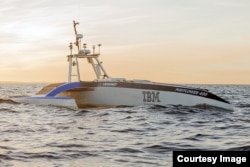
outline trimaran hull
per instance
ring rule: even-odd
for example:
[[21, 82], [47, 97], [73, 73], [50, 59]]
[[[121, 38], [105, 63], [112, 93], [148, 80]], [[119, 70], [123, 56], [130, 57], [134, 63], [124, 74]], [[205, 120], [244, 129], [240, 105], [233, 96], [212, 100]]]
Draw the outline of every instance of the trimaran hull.
[[225, 110], [233, 111], [232, 105], [223, 99], [207, 91], [208, 90], [199, 89], [177, 85], [171, 85], [152, 83], [153, 82], [139, 83], [134, 82], [78, 82], [62, 84], [57, 84], [49, 85], [41, 90], [38, 94], [32, 97], [22, 98], [22, 102], [39, 104], [42, 105], [52, 105], [66, 107], [75, 109], [80, 108], [92, 106], [95, 107], [126, 106], [149, 105], [159, 105], [163, 106], [170, 105], [175, 105], [192, 106], [205, 108], [205, 109], [213, 107]]

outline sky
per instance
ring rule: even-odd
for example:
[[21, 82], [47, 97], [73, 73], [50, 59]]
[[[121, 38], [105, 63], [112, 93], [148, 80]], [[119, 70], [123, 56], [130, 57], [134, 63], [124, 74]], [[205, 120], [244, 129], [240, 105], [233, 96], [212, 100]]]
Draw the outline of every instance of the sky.
[[[84, 35], [83, 41], [91, 49], [93, 45], [102, 44], [100, 58], [106, 70], [111, 77], [125, 78], [129, 80], [136, 79], [150, 80], [155, 82], [189, 84], [250, 84], [250, 0], [125, 0], [97, 0], [93, 1], [87, 0], [41, 0], [37, 1], [31, 0], [9, 0], [0, 2], [0, 81], [35, 82], [63, 82], [68, 80], [68, 63], [66, 57], [69, 53], [69, 43], [74, 42], [73, 19], [80, 23], [77, 28], [78, 32]], [[95, 77], [90, 65], [84, 60], [80, 60], [81, 80], [93, 80]]]

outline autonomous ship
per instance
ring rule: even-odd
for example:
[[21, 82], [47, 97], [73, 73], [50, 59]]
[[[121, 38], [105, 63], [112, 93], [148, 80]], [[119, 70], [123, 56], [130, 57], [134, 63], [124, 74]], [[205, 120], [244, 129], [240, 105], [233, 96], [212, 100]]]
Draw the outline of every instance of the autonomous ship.
[[[195, 88], [188, 86], [173, 84], [158, 83], [146, 80], [128, 80], [124, 78], [116, 78], [110, 77], [104, 68], [103, 63], [99, 60], [101, 44], [97, 44], [98, 52], [96, 52], [96, 46], [92, 46], [92, 50], [88, 49], [86, 44], [81, 44], [81, 42], [83, 35], [78, 33], [76, 27], [80, 23], [73, 21], [73, 26], [75, 34], [75, 42], [69, 44], [70, 54], [66, 57], [68, 61], [68, 81], [66, 82], [50, 84], [42, 88], [39, 92], [32, 96], [27, 97], [23, 97], [12, 99], [15, 101], [23, 103], [30, 103], [40, 105], [49, 105], [69, 108], [76, 109], [90, 107], [108, 107], [129, 106], [152, 105], [162, 106], [171, 105], [178, 105], [194, 107], [200, 107], [204, 109], [209, 109], [214, 108], [229, 111], [234, 111], [233, 106], [229, 102], [205, 89]], [[91, 81], [82, 81], [80, 77], [80, 72], [79, 63], [80, 59], [86, 59], [92, 68], [96, 76], [96, 78]], [[77, 52], [73, 54], [73, 45], [77, 47]]]

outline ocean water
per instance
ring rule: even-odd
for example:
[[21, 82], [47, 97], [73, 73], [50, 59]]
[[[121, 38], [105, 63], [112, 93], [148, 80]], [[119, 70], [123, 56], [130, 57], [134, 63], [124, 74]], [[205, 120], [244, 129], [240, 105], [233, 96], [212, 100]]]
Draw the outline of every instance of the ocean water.
[[225, 112], [213, 110], [206, 110], [182, 106], [142, 106], [110, 108], [90, 108], [74, 110], [50, 106], [40, 106], [29, 104], [23, 104], [12, 102], [11, 98], [16, 97], [33, 95], [45, 85], [43, 84], [0, 84], [0, 166], [7, 167], [121, 167], [158, 167], [162, 166], [167, 167], [172, 167], [172, 150], [220, 150], [224, 151], [231, 150], [245, 150], [250, 151], [250, 85], [190, 85], [197, 87], [205, 88], [231, 102], [235, 108], [235, 112]]

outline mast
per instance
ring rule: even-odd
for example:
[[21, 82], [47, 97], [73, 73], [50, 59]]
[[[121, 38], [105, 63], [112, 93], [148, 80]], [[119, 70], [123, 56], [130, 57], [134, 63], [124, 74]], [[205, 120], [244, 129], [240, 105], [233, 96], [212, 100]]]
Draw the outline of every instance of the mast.
[[[82, 34], [78, 34], [76, 27], [79, 23], [73, 20], [73, 24], [75, 35], [76, 38], [74, 43], [77, 47], [78, 52], [79, 53], [75, 54], [72, 53], [73, 47], [72, 43], [70, 43], [70, 55], [66, 56], [68, 57], [69, 66], [68, 75], [68, 82], [71, 82], [72, 76], [77, 76], [79, 83], [80, 81], [80, 74], [79, 67], [78, 58], [86, 58], [91, 65], [96, 75], [97, 79], [104, 78], [102, 79], [109, 78], [110, 78], [102, 65], [102, 61], [101, 63], [98, 58], [100, 55], [100, 50], [101, 44], [97, 44], [99, 53], [95, 53], [95, 45], [93, 45], [93, 52], [91, 55], [90, 50], [86, 49], [86, 44], [83, 44], [83, 49], [81, 49], [81, 40], [83, 37], [83, 35]], [[76, 75], [72, 75], [72, 66], [74, 66], [75, 64], [77, 69], [77, 73]], [[74, 62], [73, 60], [74, 58]]]
[[[79, 44], [80, 46], [80, 39], [82, 38], [82, 35], [77, 33], [76, 26], [76, 25], [80, 25], [79, 24], [77, 21], [76, 23], [74, 19], [73, 21], [73, 25], [76, 38], [75, 46], [76, 45], [78, 49], [79, 52], [80, 48]], [[81, 35], [81, 38], [80, 37]]]

